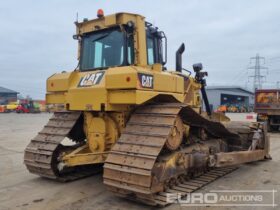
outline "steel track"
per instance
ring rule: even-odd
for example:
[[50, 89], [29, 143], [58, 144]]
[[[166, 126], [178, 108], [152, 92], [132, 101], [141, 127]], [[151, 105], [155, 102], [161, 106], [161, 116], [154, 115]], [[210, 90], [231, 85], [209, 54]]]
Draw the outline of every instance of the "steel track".
[[[234, 137], [237, 135], [232, 133], [219, 123], [209, 121], [202, 117], [192, 109], [183, 104], [160, 104], [156, 105], [148, 105], [137, 109], [128, 122], [124, 131], [119, 139], [110, 152], [105, 163], [103, 176], [105, 185], [107, 185], [110, 190], [118, 195], [132, 200], [136, 200], [149, 205], [168, 205], [163, 202], [164, 189], [159, 192], [151, 186], [154, 176], [152, 170], [161, 154], [162, 150], [174, 124], [176, 118], [179, 114], [184, 122], [188, 124], [205, 128], [214, 135], [227, 137], [228, 136]], [[230, 169], [220, 169], [212, 172], [208, 172], [201, 177], [193, 179], [195, 181], [204, 178], [204, 182], [192, 188], [193, 191], [223, 175], [232, 170]], [[173, 192], [189, 192], [190, 190], [186, 184], [182, 183], [174, 188], [169, 190]], [[207, 176], [215, 172], [218, 173], [207, 180]]]
[[189, 180], [183, 181], [181, 183], [177, 184], [163, 192], [157, 193], [155, 197], [155, 201], [157, 205], [162, 207], [166, 206], [170, 204], [167, 199], [168, 193], [179, 194], [182, 198], [186, 196], [190, 193], [194, 192], [199, 189], [221, 177], [222, 177], [231, 172], [237, 169], [236, 167], [224, 167], [226, 168], [214, 169], [209, 171], [200, 176], [194, 178]]
[[71, 130], [79, 118], [81, 114], [80, 112], [56, 112], [50, 119], [48, 123], [44, 127], [37, 135], [35, 138], [33, 138], [26, 148], [24, 154], [24, 162], [27, 168], [30, 172], [46, 178], [52, 179], [63, 182], [71, 181], [92, 175], [93, 174], [101, 171], [101, 166], [89, 166], [73, 167], [66, 171], [59, 171], [57, 167], [58, 167], [58, 160], [60, 153], [71, 148], [72, 147], [66, 147], [61, 145], [61, 143], [68, 135]]

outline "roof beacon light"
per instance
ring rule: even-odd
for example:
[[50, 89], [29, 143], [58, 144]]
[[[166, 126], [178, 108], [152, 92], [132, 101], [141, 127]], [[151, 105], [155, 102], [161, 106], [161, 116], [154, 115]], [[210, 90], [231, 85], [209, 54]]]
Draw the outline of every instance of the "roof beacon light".
[[100, 18], [104, 17], [104, 11], [102, 9], [98, 9], [97, 13], [97, 17]]

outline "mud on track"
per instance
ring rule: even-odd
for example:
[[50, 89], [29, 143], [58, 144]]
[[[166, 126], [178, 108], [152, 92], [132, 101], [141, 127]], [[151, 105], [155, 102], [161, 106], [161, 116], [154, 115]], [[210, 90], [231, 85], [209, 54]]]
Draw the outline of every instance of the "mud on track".
[[[128, 209], [154, 209], [151, 207], [139, 204], [116, 197], [106, 190], [102, 182], [102, 174], [69, 183], [58, 183], [54, 181], [41, 178], [28, 172], [23, 163], [23, 152], [26, 146], [29, 142], [43, 126], [51, 116], [50, 114], [11, 114], [0, 114], [0, 198], [0, 210], [13, 209], [44, 209], [48, 210], [59, 209], [65, 210], [84, 209], [107, 210]], [[229, 189], [240, 190], [270, 190], [274, 189], [278, 191], [275, 198], [277, 204], [280, 205], [280, 133], [271, 133], [271, 149], [272, 161], [264, 161], [243, 165], [239, 169], [208, 185], [199, 190], [199, 192], [208, 192], [212, 189], [219, 190], [225, 190]], [[166, 210], [180, 209], [179, 205], [175, 204], [164, 208]], [[219, 207], [220, 210], [227, 209], [248, 209], [245, 207]], [[218, 207], [199, 207], [195, 209], [202, 209], [213, 210]], [[264, 207], [254, 207], [254, 209], [265, 209]], [[272, 209], [271, 207], [267, 207], [266, 209]], [[185, 206], [181, 209], [187, 209]]]

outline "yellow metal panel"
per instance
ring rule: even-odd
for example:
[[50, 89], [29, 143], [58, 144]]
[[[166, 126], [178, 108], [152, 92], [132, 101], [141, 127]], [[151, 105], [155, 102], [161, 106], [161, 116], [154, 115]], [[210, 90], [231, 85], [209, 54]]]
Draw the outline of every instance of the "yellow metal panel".
[[137, 24], [136, 19], [136, 17], [144, 18], [144, 17], [139, 15], [127, 13], [116, 13], [118, 14], [108, 15], [101, 18], [97, 18], [92, 20], [87, 21], [78, 23], [76, 23], [77, 29], [77, 34], [89, 33], [90, 32], [94, 31], [96, 27], [100, 29], [105, 29], [103, 28], [111, 27], [115, 25], [127, 24], [128, 21], [132, 21], [136, 24]]
[[135, 25], [136, 23], [136, 19], [137, 15], [133, 14], [125, 13], [118, 13], [117, 16], [117, 23], [120, 24], [128, 24], [126, 23], [130, 21], [134, 22]]
[[[173, 96], [175, 100], [183, 102], [188, 95], [190, 99], [188, 103], [196, 107], [200, 106], [200, 102], [198, 93], [200, 86], [190, 78], [190, 84], [186, 92], [184, 78], [177, 73], [163, 72], [161, 64], [155, 64], [151, 66], [147, 66], [146, 34], [145, 18], [139, 15], [126, 13], [118, 13], [111, 15], [80, 23], [76, 23], [77, 27], [77, 34], [82, 34], [109, 27], [125, 24], [129, 21], [133, 21], [135, 25], [134, 40], [135, 62], [135, 66], [117, 67], [113, 67], [103, 71], [104, 75], [100, 83], [95, 84], [92, 74], [100, 71], [92, 71], [84, 72], [74, 71], [71, 73], [66, 73], [56, 74], [49, 78], [47, 82], [47, 88], [48, 94], [46, 95], [47, 103], [63, 104], [71, 110], [98, 111], [105, 109], [105, 111], [110, 111], [129, 110], [132, 106], [142, 104], [159, 95], [164, 95]], [[149, 75], [141, 75], [142, 84], [139, 82], [138, 73], [149, 74]], [[85, 85], [79, 85], [80, 80]], [[154, 85], [149, 85], [151, 80]], [[153, 78], [149, 76], [150, 74]]]
[[184, 95], [179, 93], [162, 92], [150, 91], [145, 91], [137, 90], [136, 93], [136, 104], [142, 104], [155, 97], [159, 95], [167, 95], [172, 96], [178, 101], [183, 102], [184, 98]]
[[114, 91], [109, 91], [108, 94], [108, 102], [111, 104], [135, 104], [139, 105], [144, 103], [158, 95], [170, 95], [174, 97], [177, 101], [183, 102], [184, 98], [184, 95], [182, 94], [171, 93], [161, 92], [152, 91], [130, 90], [118, 90]]
[[[147, 68], [143, 68], [137, 67], [138, 73], [140, 73], [149, 74], [154, 76], [154, 91], [167, 92], [175, 92], [183, 94], [184, 92], [184, 81], [183, 77], [172, 74], [168, 72], [164, 72], [152, 71], [147, 70]], [[148, 90], [145, 88], [141, 88], [139, 84], [138, 87], [138, 89], [143, 89]]]
[[136, 40], [136, 46], [134, 46], [136, 50], [137, 58], [137, 65], [144, 66], [148, 65], [147, 64], [147, 59], [146, 42], [146, 37], [145, 22], [145, 18], [140, 16], [137, 16], [136, 21], [136, 31], [137, 37], [133, 38]]
[[[47, 81], [60, 84], [50, 88], [52, 91], [47, 94], [47, 103], [60, 103], [69, 104], [69, 110], [101, 110], [102, 103], [108, 111], [114, 110], [114, 107], [109, 104], [141, 104], [160, 94], [164, 94], [173, 95], [176, 99], [180, 101], [184, 94], [184, 81], [182, 77], [166, 72], [151, 71], [143, 67], [128, 66], [126, 67], [120, 67], [110, 68], [105, 71], [98, 71], [80, 72], [76, 71], [71, 73], [56, 74]], [[95, 74], [99, 72], [105, 72], [99, 83], [89, 86], [83, 87], [85, 86], [80, 87], [79, 84], [81, 80], [89, 75]], [[142, 73], [152, 75], [154, 76], [154, 85], [153, 89], [143, 88], [139, 85], [138, 73]], [[107, 90], [120, 90], [118, 91], [111, 91], [108, 95]], [[134, 92], [136, 89], [144, 91]], [[129, 91], [129, 89], [134, 89], [133, 91]], [[66, 90], [64, 91], [58, 91], [60, 90]]]
[[101, 87], [99, 88], [90, 88], [86, 87], [88, 88], [76, 88], [70, 89], [68, 94], [67, 95], [67, 102], [70, 106], [69, 105], [70, 110], [101, 110], [101, 103], [105, 104], [106, 102], [106, 98], [107, 94], [105, 89]]
[[152, 65], [152, 70], [159, 72], [163, 71], [162, 70], [162, 64], [157, 63]]
[[160, 72], [162, 73], [155, 72], [154, 77], [154, 89], [158, 91], [161, 91], [176, 92], [176, 76], [172, 75], [168, 74], [170, 73]]
[[64, 154], [64, 157], [63, 155], [62, 159], [65, 165], [69, 167], [72, 166], [83, 165], [90, 164], [103, 163], [105, 160], [108, 154], [108, 152], [90, 152], [87, 147], [87, 145], [85, 145], [78, 148], [69, 154]]
[[136, 91], [136, 99], [135, 104], [142, 104], [158, 95], [160, 95], [160, 93], [152, 91], [142, 91], [138, 90], [140, 91]]
[[136, 102], [136, 91], [134, 90], [119, 90], [117, 91], [109, 91], [108, 94], [108, 103], [113, 104], [135, 104]]
[[55, 74], [48, 78], [47, 83], [47, 90], [48, 92], [55, 91], [64, 91], [68, 90], [69, 84], [71, 77], [72, 73], [71, 72], [69, 73], [63, 73]]
[[139, 91], [133, 90], [119, 90], [117, 91], [111, 91], [109, 92], [108, 101], [111, 104], [141, 104], [154, 97], [157, 95], [159, 95], [159, 93], [151, 91], [143, 91], [137, 90]]
[[85, 154], [79, 154], [71, 156], [67, 156], [63, 157], [63, 160], [66, 166], [70, 167], [71, 166], [76, 166], [90, 164], [94, 164], [103, 163], [105, 160], [107, 156], [108, 155], [104, 153], [104, 154], [87, 153]]
[[96, 19], [84, 22], [79, 23], [77, 24], [78, 28], [77, 27], [78, 34], [88, 33], [94, 31], [95, 29], [95, 27], [97, 27], [101, 29], [106, 28], [105, 25], [105, 23], [104, 18], [99, 18], [101, 19]]
[[184, 78], [179, 76], [177, 76], [176, 79], [176, 88], [175, 92], [184, 93]]
[[[93, 152], [99, 151], [100, 152], [106, 151], [105, 150], [105, 131], [104, 133], [92, 132], [87, 134], [87, 138], [90, 150]], [[98, 118], [94, 118], [92, 123], [95, 127], [96, 126], [98, 125], [98, 121], [101, 122], [103, 121], [98, 120]], [[102, 124], [103, 126], [104, 124], [104, 131], [105, 129], [105, 125], [104, 120]]]
[[105, 16], [105, 21], [104, 25], [107, 27], [109, 27], [116, 24], [117, 23], [116, 18], [116, 14], [112, 14], [114, 15]]
[[134, 68], [130, 67], [118, 67], [120, 68], [115, 69], [117, 68], [108, 69], [106, 72], [106, 76], [105, 78], [106, 88], [109, 89], [127, 89], [136, 88], [137, 84], [137, 72]]
[[46, 103], [49, 104], [64, 104], [66, 102], [64, 92], [56, 92], [58, 93], [53, 93], [51, 94], [47, 93], [46, 96]]
[[66, 102], [70, 104], [69, 105], [70, 110], [100, 110], [101, 108], [101, 104], [105, 104], [107, 95], [105, 88], [105, 76], [104, 74], [99, 84], [94, 85], [86, 87], [79, 87], [79, 83], [81, 80], [83, 78], [90, 74], [95, 74], [103, 71], [89, 71], [87, 72], [75, 72], [75, 74], [72, 78], [68, 92], [66, 98]]

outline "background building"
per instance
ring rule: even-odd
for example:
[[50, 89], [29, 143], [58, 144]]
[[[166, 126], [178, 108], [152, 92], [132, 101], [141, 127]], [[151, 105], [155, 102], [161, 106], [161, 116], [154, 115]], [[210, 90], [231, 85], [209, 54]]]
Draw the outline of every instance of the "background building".
[[207, 94], [209, 99], [209, 103], [212, 109], [212, 110], [216, 111], [219, 106], [224, 105], [228, 107], [232, 106], [239, 107], [246, 107], [247, 110], [252, 110], [254, 103], [254, 93], [248, 90], [238, 86], [207, 86], [206, 89]]
[[18, 92], [2, 87], [0, 87], [0, 105], [6, 104], [13, 101], [17, 101], [17, 96]]

